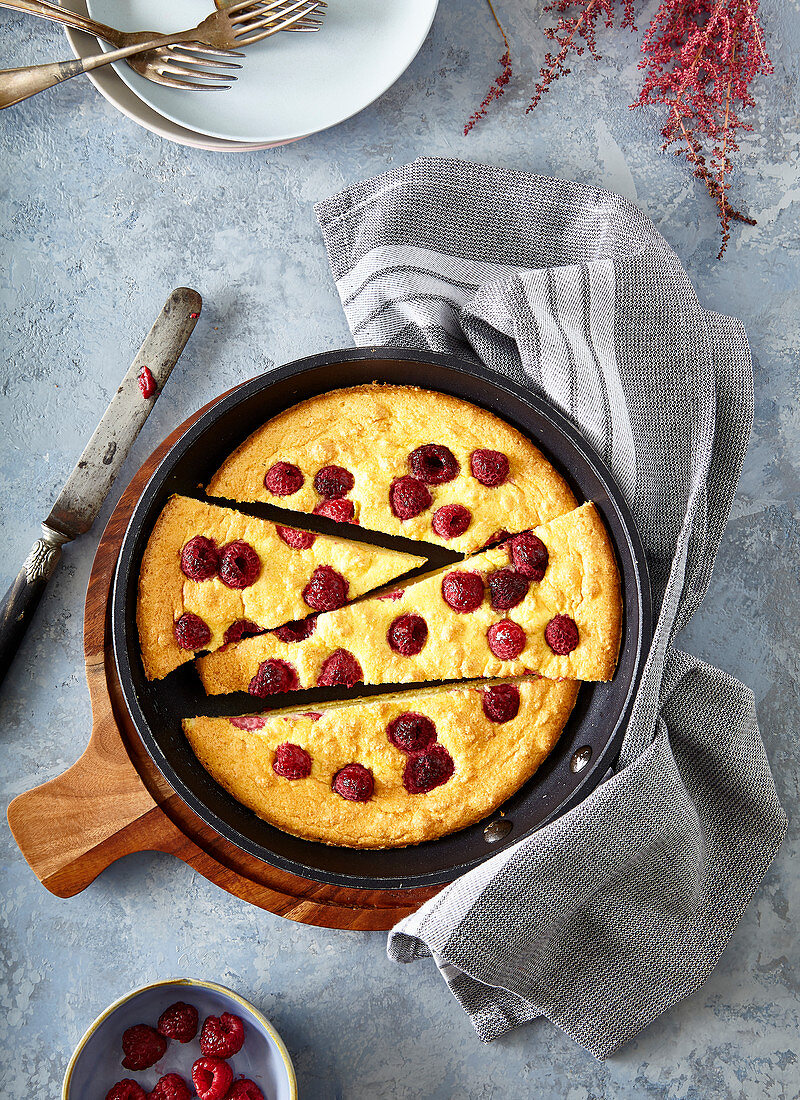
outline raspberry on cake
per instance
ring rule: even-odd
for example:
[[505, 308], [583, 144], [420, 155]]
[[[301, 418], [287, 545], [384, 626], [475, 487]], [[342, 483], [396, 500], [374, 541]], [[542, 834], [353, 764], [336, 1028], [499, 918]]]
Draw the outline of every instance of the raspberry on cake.
[[200, 763], [220, 785], [270, 824], [295, 835], [334, 845], [371, 848], [400, 847], [448, 834], [481, 820], [514, 794], [533, 774], [556, 743], [573, 708], [579, 688], [576, 682], [529, 679], [511, 683], [438, 687], [328, 705], [320, 712], [301, 714], [284, 710], [261, 715], [259, 727], [243, 728], [240, 719], [198, 717], [184, 720], [184, 731]]
[[300, 688], [356, 683], [379, 684], [508, 676], [536, 672], [546, 677], [598, 681], [612, 678], [620, 644], [622, 612], [619, 576], [611, 545], [597, 510], [590, 502], [536, 529], [521, 547], [515, 538], [467, 559], [460, 568], [449, 567], [394, 589], [390, 600], [382, 593], [317, 617], [314, 633], [304, 641], [284, 643], [273, 634], [260, 635], [198, 660], [197, 667], [207, 693], [216, 694], [243, 690], [275, 661], [289, 662]]
[[[331, 610], [423, 564], [426, 559], [340, 538], [296, 530], [243, 515], [237, 511], [174, 495], [164, 508], [150, 535], [140, 570], [137, 617], [143, 661], [148, 679], [160, 679], [201, 650], [210, 650], [306, 617], [316, 610]], [[328, 480], [325, 491], [333, 491]]]
[[224, 463], [208, 485], [208, 495], [243, 501], [265, 501], [302, 512], [314, 513], [392, 535], [439, 542], [459, 552], [470, 553], [484, 547], [511, 519], [519, 532], [545, 523], [575, 508], [576, 500], [561, 476], [529, 440], [487, 410], [449, 395], [406, 386], [372, 384], [337, 390], [306, 401], [283, 412], [252, 434]]

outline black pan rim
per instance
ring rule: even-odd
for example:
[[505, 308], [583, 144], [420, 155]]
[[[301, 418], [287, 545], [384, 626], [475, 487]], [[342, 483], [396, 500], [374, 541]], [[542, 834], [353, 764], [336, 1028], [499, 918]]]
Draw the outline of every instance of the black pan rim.
[[[374, 877], [320, 869], [295, 858], [289, 858], [249, 839], [198, 796], [171, 764], [143, 710], [135, 688], [134, 661], [138, 659], [138, 637], [130, 638], [128, 597], [132, 567], [143, 538], [143, 520], [174, 468], [218, 420], [263, 392], [291, 379], [298, 379], [331, 365], [401, 363], [437, 366], [457, 376], [461, 375], [486, 388], [486, 401], [462, 395], [503, 418], [490, 401], [491, 391], [502, 391], [552, 427], [602, 485], [619, 520], [617, 535], [624, 537], [633, 575], [626, 589], [625, 620], [634, 612], [638, 626], [632, 672], [612, 730], [569, 795], [549, 810], [544, 818], [524, 833], [513, 838], [514, 844], [573, 808], [603, 781], [613, 769], [642, 675], [652, 635], [652, 611], [648, 571], [642, 544], [629, 508], [610, 471], [574, 425], [549, 402], [488, 367], [447, 354], [382, 346], [336, 350], [304, 357], [249, 380], [219, 400], [190, 426], [162, 459], [137, 502], [122, 541], [112, 588], [112, 636], [114, 655], [123, 696], [134, 726], [157, 768], [183, 801], [220, 835], [259, 860], [299, 876], [328, 884], [367, 889], [411, 889], [448, 882], [490, 858], [506, 846], [491, 847], [473, 858], [430, 873]], [[440, 844], [447, 837], [403, 849], [368, 850], [413, 853], [423, 846]], [[361, 382], [345, 378], [330, 389], [345, 388]], [[311, 841], [299, 841], [314, 848], [328, 848]], [[415, 383], [430, 389], [441, 389], [434, 383]], [[631, 608], [631, 594], [635, 596], [636, 606]], [[500, 808], [478, 825], [483, 826]]]

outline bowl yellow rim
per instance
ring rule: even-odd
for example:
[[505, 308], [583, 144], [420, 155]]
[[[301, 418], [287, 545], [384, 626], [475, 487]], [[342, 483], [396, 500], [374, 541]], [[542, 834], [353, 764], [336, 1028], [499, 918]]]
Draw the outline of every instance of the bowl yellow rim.
[[151, 982], [130, 991], [113, 1002], [97, 1017], [84, 1033], [73, 1053], [67, 1066], [62, 1087], [62, 1100], [68, 1100], [73, 1072], [78, 1059], [85, 1046], [98, 1027], [118, 1008], [138, 995], [148, 990], [166, 986], [176, 986], [199, 987], [221, 993], [231, 998], [255, 1017], [273, 1040], [283, 1060], [287, 1075], [290, 1089], [290, 1100], [297, 1100], [298, 1095], [296, 1074], [288, 1051], [282, 1039], [268, 1019], [255, 1006], [233, 990], [220, 984], [200, 979], [186, 978], [173, 978]]

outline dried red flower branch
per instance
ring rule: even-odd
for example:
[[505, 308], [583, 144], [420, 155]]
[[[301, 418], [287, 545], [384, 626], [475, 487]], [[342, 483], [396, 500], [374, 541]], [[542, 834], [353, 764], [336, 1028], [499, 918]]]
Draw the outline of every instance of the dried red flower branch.
[[497, 16], [491, 0], [487, 0], [492, 15], [502, 37], [506, 50], [499, 60], [501, 72], [495, 79], [479, 107], [470, 117], [464, 127], [465, 137], [480, 119], [486, 116], [490, 103], [503, 95], [512, 75], [512, 69], [509, 43], [504, 29]]
[[757, 75], [771, 73], [773, 68], [764, 46], [764, 33], [758, 18], [758, 0], [664, 0], [643, 40], [641, 66], [648, 74], [635, 106], [659, 104], [667, 108], [668, 118], [661, 132], [665, 148], [676, 145], [675, 155], [685, 157], [718, 206], [722, 237], [719, 259], [729, 243], [731, 219], [755, 225], [753, 220], [732, 206], [728, 198], [732, 154], [739, 150], [737, 132], [753, 129], [739, 118], [738, 110], [756, 105], [749, 87]]
[[[607, 29], [614, 25], [614, 0], [551, 0], [542, 11], [557, 13], [558, 19], [555, 26], [544, 29], [545, 38], [558, 44], [559, 52], [555, 55], [549, 51], [545, 56], [545, 62], [540, 71], [532, 100], [526, 109], [526, 113], [534, 109], [552, 83], [571, 72], [566, 64], [570, 55], [581, 56], [587, 49], [594, 60], [601, 60], [596, 44], [598, 21], [602, 18]], [[621, 27], [636, 30], [633, 11], [633, 0], [623, 0], [623, 15]], [[577, 13], [567, 17], [566, 13], [572, 9]]]

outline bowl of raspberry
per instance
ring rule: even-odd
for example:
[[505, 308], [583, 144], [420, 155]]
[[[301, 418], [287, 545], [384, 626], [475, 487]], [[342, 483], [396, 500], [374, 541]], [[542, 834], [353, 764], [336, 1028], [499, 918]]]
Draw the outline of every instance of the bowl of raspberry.
[[62, 1100], [267, 1100], [297, 1100], [297, 1083], [291, 1059], [277, 1031], [258, 1009], [235, 992], [212, 982], [182, 978], [154, 982], [129, 992], [106, 1008], [84, 1034], [71, 1058], [63, 1081]]

